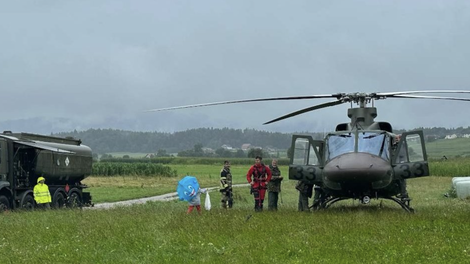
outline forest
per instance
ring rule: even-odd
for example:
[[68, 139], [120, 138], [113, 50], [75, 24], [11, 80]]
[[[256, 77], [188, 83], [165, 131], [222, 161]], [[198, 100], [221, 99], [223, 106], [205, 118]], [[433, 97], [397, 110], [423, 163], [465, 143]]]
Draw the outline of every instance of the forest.
[[[206, 148], [210, 148], [215, 150], [219, 149], [224, 145], [230, 148], [236, 149], [240, 149], [243, 144], [249, 144], [253, 147], [280, 149], [287, 150], [290, 146], [292, 133], [284, 133], [263, 131], [252, 129], [210, 128], [198, 128], [173, 133], [155, 132], [140, 132], [110, 129], [90, 129], [83, 131], [77, 131], [57, 133], [51, 135], [61, 137], [71, 137], [82, 140], [83, 144], [90, 146], [94, 153], [100, 154], [118, 152], [143, 153], [156, 153], [159, 151], [169, 153], [176, 153], [193, 149], [197, 145]], [[441, 127], [436, 127], [432, 128], [415, 128], [423, 130], [427, 141], [431, 142], [437, 139], [442, 139], [449, 135], [453, 135], [462, 136], [470, 134], [470, 127], [464, 128], [462, 127], [449, 129]], [[325, 134], [317, 132], [297, 132], [303, 134], [310, 134], [316, 139], [322, 139]], [[395, 130], [395, 133], [401, 133], [406, 130]]]
[[[200, 128], [171, 133], [155, 132], [138, 132], [109, 129], [91, 129], [84, 131], [77, 131], [53, 134], [53, 136], [66, 137], [71, 137], [82, 140], [83, 144], [90, 146], [94, 152], [99, 154], [117, 152], [152, 153], [156, 153], [160, 150], [164, 150], [168, 153], [173, 153], [193, 149], [195, 145], [199, 145], [205, 148], [218, 149], [225, 145], [230, 148], [236, 149], [240, 149], [243, 144], [249, 144], [253, 147], [284, 149], [289, 148], [291, 141], [291, 134], [274, 132], [260, 131], [252, 129], [208, 128]], [[322, 134], [317, 134], [318, 139], [322, 137]]]

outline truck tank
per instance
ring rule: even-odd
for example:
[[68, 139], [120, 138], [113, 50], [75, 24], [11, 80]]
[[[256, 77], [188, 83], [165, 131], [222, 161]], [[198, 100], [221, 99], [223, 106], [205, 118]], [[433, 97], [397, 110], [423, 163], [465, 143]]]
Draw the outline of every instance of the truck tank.
[[[30, 165], [31, 171], [38, 177], [30, 177], [33, 179], [42, 176], [46, 178], [49, 184], [55, 184], [75, 182], [79, 182], [92, 173], [92, 151], [88, 146], [82, 145], [80, 140], [68, 138], [61, 138], [46, 136], [24, 133], [17, 134], [11, 134], [11, 136], [18, 138], [17, 145], [24, 145], [27, 150], [29, 146], [35, 152], [35, 156]], [[27, 155], [28, 151], [24, 153]]]
[[0, 212], [12, 208], [33, 209], [36, 205], [33, 189], [37, 182], [38, 177], [45, 177], [51, 196], [51, 206], [55, 208], [70, 207], [93, 206], [91, 193], [82, 191], [88, 187], [80, 182], [92, 173], [92, 152], [89, 147], [81, 144], [81, 140], [25, 133], [13, 133], [6, 131], [0, 134]]

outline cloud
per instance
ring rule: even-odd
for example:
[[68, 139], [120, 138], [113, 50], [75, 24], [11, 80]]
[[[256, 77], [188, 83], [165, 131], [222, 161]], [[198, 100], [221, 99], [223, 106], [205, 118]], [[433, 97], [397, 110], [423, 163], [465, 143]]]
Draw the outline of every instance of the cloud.
[[[470, 56], [470, 4], [466, 1], [396, 1], [392, 2], [362, 1], [325, 2], [321, 1], [238, 1], [233, 3], [217, 1], [194, 2], [190, 1], [123, 1], [32, 3], [25, 4], [12, 1], [0, 4], [0, 29], [2, 36], [0, 47], [2, 102], [0, 106], [0, 124], [8, 130], [12, 127], [33, 133], [39, 126], [50, 127], [40, 130], [47, 133], [90, 128], [110, 128], [153, 131], [176, 131], [199, 127], [253, 128], [286, 132], [331, 130], [339, 123], [348, 121], [346, 105], [319, 110], [266, 126], [260, 124], [284, 114], [327, 101], [323, 100], [253, 103], [151, 113], [143, 112], [149, 109], [201, 103], [254, 98], [351, 92], [366, 92], [443, 89], [468, 89]], [[395, 128], [405, 128], [441, 126], [449, 127], [468, 126], [463, 116], [469, 103], [457, 102], [389, 99], [378, 103], [378, 120], [390, 121]]]

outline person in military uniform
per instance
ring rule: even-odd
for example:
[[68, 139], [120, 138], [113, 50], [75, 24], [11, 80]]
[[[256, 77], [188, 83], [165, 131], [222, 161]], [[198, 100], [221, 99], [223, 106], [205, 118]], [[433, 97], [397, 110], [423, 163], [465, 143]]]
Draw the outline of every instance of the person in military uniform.
[[318, 210], [319, 209], [326, 198], [326, 194], [322, 187], [318, 185], [314, 185], [313, 190], [314, 188], [314, 201], [312, 207], [316, 210]]
[[[407, 186], [406, 179], [401, 178], [401, 179], [396, 180], [400, 190], [400, 194], [396, 195], [396, 197], [401, 199], [404, 200], [409, 200], [409, 196], [407, 190]], [[407, 152], [406, 154], [407, 148], [406, 141], [404, 141], [400, 150], [397, 156], [397, 162], [400, 163], [406, 163], [407, 161]], [[401, 139], [401, 135], [396, 135], [393, 141], [393, 148], [396, 150]]]
[[224, 160], [224, 166], [222, 170], [221, 171], [220, 186], [221, 198], [221, 202], [222, 208], [232, 208], [233, 204], [233, 199], [232, 180], [232, 176], [230, 170], [230, 162], [226, 160], [225, 162]]
[[313, 191], [313, 184], [308, 184], [301, 181], [298, 181], [295, 187], [299, 192], [298, 212], [299, 211], [304, 211], [308, 212], [309, 210], [308, 199], [312, 197]]
[[281, 171], [277, 165], [278, 163], [277, 159], [273, 159], [271, 165], [269, 165], [272, 175], [271, 181], [269, 182], [267, 186], [268, 190], [268, 210], [272, 210], [277, 211], [278, 207], [278, 202], [279, 194], [281, 191], [281, 180], [282, 182], [283, 178], [281, 175]]

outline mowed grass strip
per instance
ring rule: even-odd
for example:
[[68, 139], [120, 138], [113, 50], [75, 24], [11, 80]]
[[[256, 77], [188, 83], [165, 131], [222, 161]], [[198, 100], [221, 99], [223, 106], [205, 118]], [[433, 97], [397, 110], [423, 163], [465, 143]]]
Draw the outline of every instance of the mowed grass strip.
[[408, 181], [409, 190], [416, 213], [409, 214], [392, 202], [373, 199], [369, 206], [352, 201], [339, 202], [328, 209], [310, 213], [296, 212], [298, 193], [295, 189], [293, 181], [287, 181], [283, 184], [282, 201], [277, 212], [254, 213], [252, 197], [246, 187], [235, 188], [235, 204], [233, 210], [222, 210], [219, 205], [220, 193], [211, 192], [212, 211], [203, 211], [201, 217], [194, 212], [186, 216], [187, 203], [179, 201], [154, 202], [141, 205], [104, 210], [57, 210], [28, 212], [18, 211], [1, 214], [0, 253], [0, 263], [202, 263], [403, 263], [465, 263], [470, 256], [470, 227], [468, 223], [469, 205], [467, 200], [445, 198], [443, 194], [449, 189], [451, 182], [449, 177], [427, 177]]
[[[152, 176], [133, 176], [135, 175], [109, 177], [91, 176], [82, 181], [90, 187], [86, 190], [92, 194], [93, 203], [111, 202], [134, 199], [145, 197], [149, 197], [174, 192], [176, 191], [178, 181], [187, 175], [191, 175], [197, 177], [199, 182], [202, 187], [218, 187], [220, 183], [220, 172], [223, 166], [199, 165], [170, 165], [171, 169], [177, 170], [179, 177], [163, 177], [158, 175]], [[234, 184], [247, 183], [246, 176], [249, 166], [236, 165], [231, 167]], [[287, 175], [288, 166], [281, 167], [283, 175]]]

